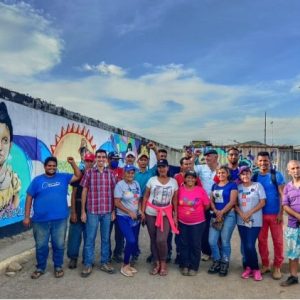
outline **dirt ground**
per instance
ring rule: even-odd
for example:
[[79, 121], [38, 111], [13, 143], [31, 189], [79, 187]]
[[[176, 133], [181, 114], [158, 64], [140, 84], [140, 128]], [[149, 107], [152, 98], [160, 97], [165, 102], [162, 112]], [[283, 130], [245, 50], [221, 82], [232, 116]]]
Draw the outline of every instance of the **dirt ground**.
[[[280, 287], [279, 282], [272, 279], [270, 274], [266, 275], [261, 282], [256, 282], [251, 278], [246, 280], [241, 278], [241, 257], [239, 249], [240, 245], [238, 233], [236, 228], [232, 241], [232, 260], [230, 266], [230, 271], [227, 277], [222, 278], [217, 275], [208, 275], [207, 270], [211, 262], [201, 262], [200, 270], [197, 276], [193, 277], [182, 276], [179, 271], [178, 266], [173, 263], [169, 263], [169, 274], [165, 277], [149, 275], [150, 266], [146, 261], [149, 251], [149, 239], [147, 231], [144, 227], [141, 231], [140, 244], [142, 253], [136, 266], [139, 272], [132, 278], [125, 277], [119, 273], [121, 264], [113, 263], [116, 270], [115, 274], [110, 275], [102, 272], [95, 266], [90, 277], [86, 278], [80, 278], [81, 264], [74, 270], [68, 270], [67, 265], [68, 260], [65, 256], [65, 276], [59, 280], [53, 277], [53, 265], [50, 256], [48, 263], [47, 272], [37, 280], [31, 280], [30, 275], [36, 266], [34, 257], [30, 258], [28, 262], [23, 264], [23, 270], [17, 273], [15, 277], [10, 278], [3, 274], [0, 275], [0, 298], [135, 298], [221, 298], [299, 298], [300, 286], [298, 285], [287, 288]], [[96, 250], [97, 266], [99, 258], [99, 239]], [[287, 266], [286, 261], [283, 267], [285, 280], [287, 274]], [[21, 238], [15, 244], [17, 248], [22, 242]], [[175, 257], [175, 253], [173, 252], [173, 262]]]

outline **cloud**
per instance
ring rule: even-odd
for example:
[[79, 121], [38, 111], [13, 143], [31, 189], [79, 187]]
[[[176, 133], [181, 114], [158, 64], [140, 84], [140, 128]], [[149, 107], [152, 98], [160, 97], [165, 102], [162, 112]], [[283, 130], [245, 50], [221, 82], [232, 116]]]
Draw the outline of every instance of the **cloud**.
[[51, 22], [44, 17], [39, 12], [35, 10], [29, 5], [22, 2], [17, 4], [9, 5], [0, 2], [0, 38], [1, 42], [0, 49], [0, 72], [12, 77], [19, 76], [32, 76], [41, 72], [48, 71], [61, 61], [61, 55], [63, 48], [63, 43], [58, 34], [52, 27]]
[[100, 64], [96, 65], [85, 64], [82, 66], [82, 70], [87, 71], [89, 71], [99, 73], [104, 75], [119, 76], [124, 76], [126, 73], [126, 71], [120, 67], [112, 64], [106, 64], [103, 60]]

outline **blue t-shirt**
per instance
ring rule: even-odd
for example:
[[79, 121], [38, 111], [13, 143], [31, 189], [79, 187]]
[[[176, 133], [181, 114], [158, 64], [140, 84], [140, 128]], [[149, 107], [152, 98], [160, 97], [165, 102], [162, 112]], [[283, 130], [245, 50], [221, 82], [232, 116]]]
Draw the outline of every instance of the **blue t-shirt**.
[[[270, 172], [264, 175], [263, 175], [259, 173], [257, 178], [257, 182], [261, 183], [264, 188], [266, 195], [266, 204], [263, 208], [263, 214], [278, 214], [280, 210], [279, 199], [279, 192], [278, 192], [276, 187], [273, 183], [271, 178], [271, 174]], [[285, 184], [283, 175], [280, 172], [276, 171], [276, 178], [278, 186]]]
[[155, 176], [155, 172], [157, 172], [152, 168], [150, 169], [149, 169], [144, 172], [142, 172], [138, 170], [135, 173], [134, 179], [139, 183], [141, 190], [141, 197], [143, 197], [146, 189], [146, 185], [148, 181], [151, 177]]
[[212, 187], [212, 194], [214, 199], [214, 203], [217, 210], [222, 210], [230, 201], [230, 194], [232, 190], [237, 190], [237, 184], [234, 182], [229, 182], [224, 186], [220, 186], [216, 184], [215, 183]]
[[49, 177], [44, 174], [38, 176], [34, 178], [27, 190], [28, 194], [33, 197], [33, 214], [32, 221], [37, 222], [44, 222], [62, 219], [67, 218], [69, 214], [67, 199], [68, 185], [73, 175], [68, 173], [57, 173], [53, 176]]

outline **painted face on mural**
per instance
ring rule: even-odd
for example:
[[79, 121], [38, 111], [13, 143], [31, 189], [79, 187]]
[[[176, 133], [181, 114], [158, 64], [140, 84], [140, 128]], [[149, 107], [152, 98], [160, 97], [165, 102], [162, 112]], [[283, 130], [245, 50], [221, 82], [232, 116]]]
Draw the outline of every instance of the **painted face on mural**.
[[5, 162], [6, 161], [9, 154], [11, 144], [10, 137], [10, 133], [8, 128], [5, 124], [1, 123], [0, 124], [0, 166], [2, 166]]

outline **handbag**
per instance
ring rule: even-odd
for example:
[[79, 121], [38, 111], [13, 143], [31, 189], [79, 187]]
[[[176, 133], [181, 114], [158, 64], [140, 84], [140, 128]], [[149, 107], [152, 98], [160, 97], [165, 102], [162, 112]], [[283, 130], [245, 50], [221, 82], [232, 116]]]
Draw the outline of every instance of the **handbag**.
[[224, 223], [224, 218], [223, 218], [219, 221], [218, 222], [216, 218], [212, 218], [211, 226], [215, 229], [219, 231], [221, 231], [223, 227]]

